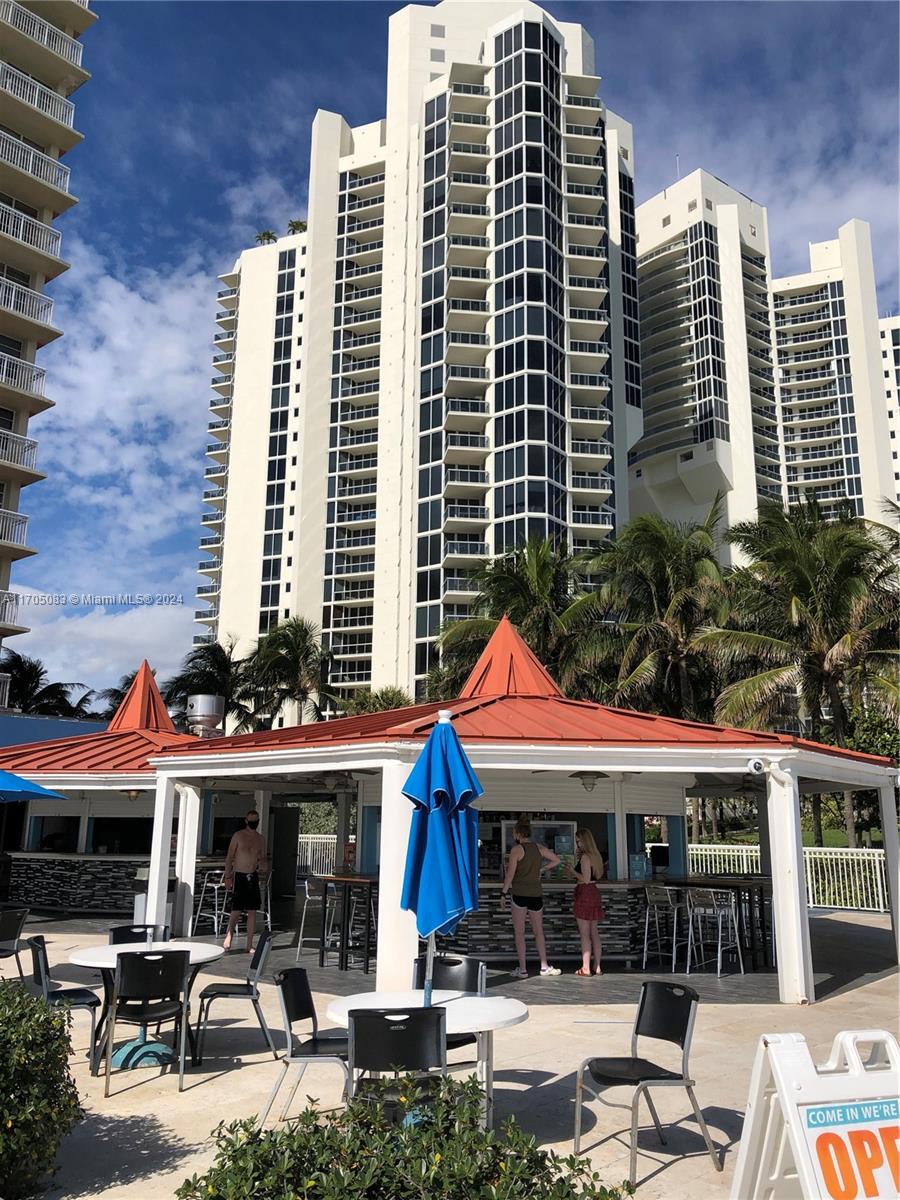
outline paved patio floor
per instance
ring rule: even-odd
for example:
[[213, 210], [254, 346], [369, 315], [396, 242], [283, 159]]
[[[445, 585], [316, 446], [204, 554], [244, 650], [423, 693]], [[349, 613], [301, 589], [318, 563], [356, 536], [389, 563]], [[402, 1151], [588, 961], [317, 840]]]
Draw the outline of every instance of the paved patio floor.
[[[898, 973], [890, 960], [892, 942], [888, 917], [846, 912], [817, 915], [812, 922], [814, 962], [821, 1000], [812, 1007], [779, 1006], [773, 974], [737, 976], [692, 975], [688, 982], [702, 993], [691, 1062], [698, 1096], [714, 1140], [724, 1153], [724, 1172], [715, 1173], [683, 1093], [663, 1089], [654, 1094], [662, 1122], [670, 1124], [667, 1147], [659, 1144], [646, 1110], [642, 1110], [638, 1165], [639, 1197], [673, 1200], [728, 1196], [756, 1044], [762, 1032], [803, 1032], [816, 1058], [824, 1058], [837, 1030], [877, 1026], [897, 1032]], [[176, 1078], [149, 1068], [113, 1074], [113, 1095], [104, 1101], [101, 1080], [91, 1079], [85, 1058], [88, 1024], [83, 1014], [74, 1016], [74, 1070], [87, 1116], [63, 1145], [60, 1170], [48, 1194], [51, 1198], [103, 1196], [109, 1200], [153, 1200], [170, 1196], [186, 1177], [205, 1168], [213, 1156], [209, 1135], [217, 1123], [255, 1114], [279, 1071], [246, 1007], [221, 1000], [211, 1023], [203, 1068], [188, 1070], [185, 1093], [178, 1095]], [[642, 974], [623, 970], [585, 981], [567, 973], [556, 979], [511, 980], [504, 969], [490, 972], [489, 986], [527, 1002], [531, 1014], [526, 1024], [495, 1034], [495, 1097], [498, 1122], [512, 1114], [547, 1147], [571, 1153], [575, 1068], [587, 1055], [626, 1054]], [[608, 1184], [620, 1183], [628, 1171], [629, 1092], [611, 1092], [612, 1106], [591, 1105], [585, 1116], [585, 1149]], [[98, 984], [96, 973], [67, 965], [68, 956], [76, 947], [105, 942], [109, 920], [65, 920], [32, 916], [25, 934], [45, 933], [54, 977], [60, 983]], [[331, 996], [374, 988], [374, 976], [314, 967], [315, 955], [308, 951], [300, 961], [308, 968], [322, 1017]], [[335, 1070], [317, 1066], [307, 1070], [301, 1091], [327, 1106], [339, 1103], [340, 1077]], [[216, 978], [239, 978], [246, 969], [247, 955], [232, 953], [203, 972], [197, 986]], [[290, 933], [277, 934], [268, 973], [295, 962]], [[263, 986], [263, 1007], [274, 1031], [280, 1026], [274, 987]]]

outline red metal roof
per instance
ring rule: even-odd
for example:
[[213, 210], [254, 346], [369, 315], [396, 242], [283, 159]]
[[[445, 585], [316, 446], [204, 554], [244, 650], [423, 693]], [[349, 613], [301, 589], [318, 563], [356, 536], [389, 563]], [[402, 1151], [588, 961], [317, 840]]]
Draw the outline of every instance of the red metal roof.
[[505, 615], [498, 625], [460, 693], [460, 699], [482, 696], [518, 695], [562, 697], [562, 692]]
[[[363, 743], [425, 739], [437, 721], [439, 710], [449, 710], [459, 737], [466, 743], [513, 743], [668, 748], [747, 748], [750, 753], [777, 746], [798, 747], [889, 766], [888, 760], [778, 734], [704, 724], [565, 698], [512, 626], [503, 619], [466, 684], [459, 700], [433, 702], [377, 713], [211, 740], [195, 740], [191, 745], [171, 748], [166, 754], [179, 755], [185, 753], [220, 754], [308, 748]], [[489, 687], [502, 688], [494, 695], [485, 691]], [[537, 690], [529, 694], [519, 689], [531, 686]]]
[[145, 660], [106, 730], [0, 749], [0, 768], [23, 773], [79, 774], [90, 773], [155, 773], [147, 760], [168, 747], [185, 749], [198, 739], [191, 735], [178, 733], [166, 709], [149, 665]]

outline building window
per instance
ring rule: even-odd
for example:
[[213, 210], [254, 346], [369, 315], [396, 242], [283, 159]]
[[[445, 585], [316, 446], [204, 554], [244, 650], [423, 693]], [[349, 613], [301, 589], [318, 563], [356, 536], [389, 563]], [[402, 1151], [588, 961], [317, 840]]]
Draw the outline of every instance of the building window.
[[757, 236], [757, 227], [751, 224], [749, 227], [750, 235], [754, 237]]
[[688, 212], [691, 212], [697, 209], [697, 200], [690, 200], [688, 206]]
[[432, 24], [430, 28], [431, 37], [437, 37], [441, 38], [445, 37], [445, 26]]
[[445, 62], [445, 51], [442, 49], [436, 49], [432, 48], [430, 54], [431, 62]]
[[672, 216], [668, 215], [662, 218], [662, 227], [667, 227], [671, 222], [671, 217]]
[[629, 152], [628, 148], [623, 147], [621, 150], [621, 155], [624, 160], [628, 162], [629, 156]]
[[708, 211], [712, 211], [713, 207], [711, 200], [707, 199], [705, 201], [705, 206]]

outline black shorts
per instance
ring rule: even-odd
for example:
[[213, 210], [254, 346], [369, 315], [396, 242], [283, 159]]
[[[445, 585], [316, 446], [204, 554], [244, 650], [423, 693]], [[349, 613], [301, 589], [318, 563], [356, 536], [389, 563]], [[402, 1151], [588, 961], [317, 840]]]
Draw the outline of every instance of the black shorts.
[[239, 873], [235, 872], [231, 906], [231, 912], [255, 912], [261, 908], [261, 896], [258, 872], [246, 873]]
[[512, 903], [515, 907], [524, 909], [534, 912], [541, 912], [543, 909], [543, 901], [542, 897], [526, 896], [517, 896], [513, 894], [511, 897]]

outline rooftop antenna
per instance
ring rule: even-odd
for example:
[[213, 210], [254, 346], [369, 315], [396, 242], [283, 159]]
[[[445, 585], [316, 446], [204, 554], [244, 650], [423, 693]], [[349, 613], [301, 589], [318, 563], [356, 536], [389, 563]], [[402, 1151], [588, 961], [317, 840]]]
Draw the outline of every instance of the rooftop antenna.
[[676, 166], [676, 180], [680, 179], [680, 157], [677, 152], [675, 156]]

